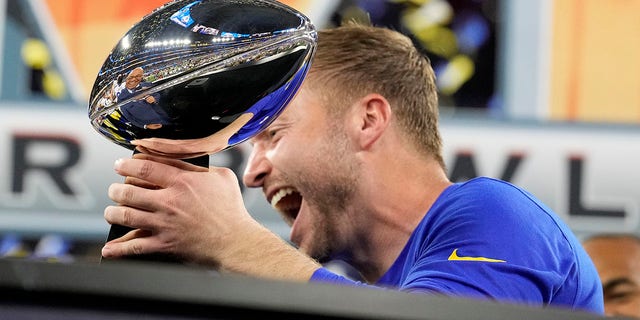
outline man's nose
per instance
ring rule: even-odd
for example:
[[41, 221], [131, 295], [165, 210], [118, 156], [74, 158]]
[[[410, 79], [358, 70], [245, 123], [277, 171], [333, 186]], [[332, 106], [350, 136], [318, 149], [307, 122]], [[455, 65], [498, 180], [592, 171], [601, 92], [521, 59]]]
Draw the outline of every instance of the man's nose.
[[247, 164], [244, 171], [243, 178], [243, 183], [248, 187], [260, 187], [264, 184], [264, 180], [271, 170], [271, 164], [265, 155], [265, 153], [259, 145], [255, 144], [252, 148]]

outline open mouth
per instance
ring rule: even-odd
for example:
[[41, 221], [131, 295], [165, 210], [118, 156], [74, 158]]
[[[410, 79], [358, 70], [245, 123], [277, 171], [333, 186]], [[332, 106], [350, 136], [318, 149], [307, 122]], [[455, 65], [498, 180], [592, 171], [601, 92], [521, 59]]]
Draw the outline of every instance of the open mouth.
[[272, 207], [282, 214], [286, 223], [291, 226], [295, 220], [301, 207], [302, 197], [299, 192], [298, 192], [292, 188], [284, 188], [276, 192], [272, 198], [271, 203]]

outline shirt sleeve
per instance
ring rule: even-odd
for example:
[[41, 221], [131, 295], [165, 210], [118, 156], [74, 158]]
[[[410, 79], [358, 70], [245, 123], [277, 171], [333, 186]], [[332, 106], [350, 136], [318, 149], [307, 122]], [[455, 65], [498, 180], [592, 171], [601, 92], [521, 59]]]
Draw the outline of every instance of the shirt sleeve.
[[354, 286], [371, 288], [378, 289], [386, 289], [383, 287], [368, 284], [350, 279], [332, 272], [325, 268], [318, 268], [312, 275], [309, 282], [328, 283], [342, 285]]

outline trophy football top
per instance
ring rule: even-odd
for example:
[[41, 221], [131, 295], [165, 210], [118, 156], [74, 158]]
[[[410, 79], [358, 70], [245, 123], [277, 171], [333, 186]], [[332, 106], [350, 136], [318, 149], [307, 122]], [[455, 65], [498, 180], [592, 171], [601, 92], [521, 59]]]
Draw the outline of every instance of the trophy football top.
[[262, 0], [247, 1], [237, 0], [176, 0], [156, 9], [131, 28], [119, 41], [108, 56], [99, 72], [90, 96], [88, 113], [92, 126], [101, 134], [113, 142], [130, 149], [136, 148], [130, 141], [148, 138], [157, 138], [153, 153], [180, 158], [190, 158], [223, 150], [248, 139], [268, 126], [281, 112], [297, 91], [308, 71], [315, 50], [317, 37], [315, 28], [305, 15], [276, 1]]

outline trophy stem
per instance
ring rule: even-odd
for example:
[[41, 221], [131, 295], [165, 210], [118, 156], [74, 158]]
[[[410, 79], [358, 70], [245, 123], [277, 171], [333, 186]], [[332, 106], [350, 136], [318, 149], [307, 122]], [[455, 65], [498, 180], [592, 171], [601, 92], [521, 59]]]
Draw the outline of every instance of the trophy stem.
[[[180, 258], [166, 254], [145, 254], [143, 255], [132, 255], [117, 259], [117, 260], [140, 261], [156, 262], [175, 263], [181, 263]], [[122, 236], [134, 229], [124, 226], [115, 224], [111, 226], [106, 242], [122, 237]], [[183, 161], [203, 167], [208, 168], [210, 157], [209, 155], [204, 155], [198, 157], [181, 160]], [[100, 263], [113, 261], [116, 259], [109, 259], [101, 257]], [[138, 153], [137, 149], [134, 154]]]

